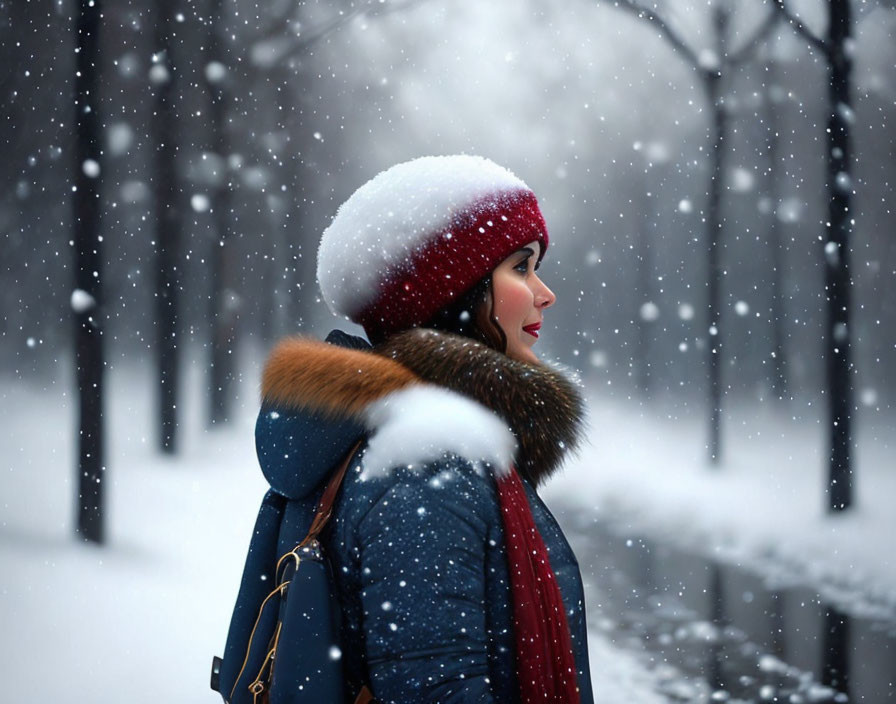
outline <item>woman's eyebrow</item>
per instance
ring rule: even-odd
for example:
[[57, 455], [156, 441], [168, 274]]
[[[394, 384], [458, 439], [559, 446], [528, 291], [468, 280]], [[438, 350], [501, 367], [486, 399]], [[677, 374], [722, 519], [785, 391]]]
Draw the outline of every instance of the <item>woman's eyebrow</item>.
[[533, 249], [529, 247], [524, 247], [517, 251], [516, 254], [524, 254], [524, 253], [528, 256], [533, 256], [535, 253]]

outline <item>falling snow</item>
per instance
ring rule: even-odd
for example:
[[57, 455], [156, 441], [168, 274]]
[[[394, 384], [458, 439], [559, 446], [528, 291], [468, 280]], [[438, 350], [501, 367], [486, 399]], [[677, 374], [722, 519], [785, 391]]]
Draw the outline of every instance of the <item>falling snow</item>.
[[[837, 51], [819, 51], [804, 34], [827, 26], [827, 6], [784, 5], [806, 23], [779, 22], [751, 45], [765, 10], [740, 6], [729, 18], [728, 45], [715, 33], [713, 3], [627, 14], [615, 3], [592, 3], [568, 13], [550, 3], [450, 3], [337, 12], [325, 3], [234, 3], [222, 14], [183, 2], [170, 13], [168, 45], [150, 1], [104, 6], [99, 55], [76, 77], [88, 45], [64, 3], [5, 3], [5, 196], [0, 202], [1, 393], [12, 411], [0, 436], [4, 591], [2, 652], [9, 700], [65, 701], [76, 690], [84, 701], [191, 701], [206, 696], [209, 655], [220, 653], [259, 499], [266, 489], [252, 444], [262, 350], [284, 335], [322, 336], [369, 284], [415, 246], [419, 222], [451, 229], [455, 186], [417, 174], [382, 185], [363, 206], [343, 208], [333, 225], [356, 233], [352, 247], [321, 253], [322, 293], [314, 280], [320, 234], [357, 186], [397, 162], [429, 154], [481, 154], [508, 166], [482, 185], [531, 186], [545, 215], [552, 243], [538, 273], [556, 293], [534, 349], [542, 359], [577, 365], [591, 400], [588, 447], [540, 491], [574, 540], [587, 588], [592, 677], [601, 702], [846, 702], [819, 672], [832, 628], [812, 610], [827, 608], [853, 619], [844, 661], [852, 664], [850, 701], [883, 700], [867, 683], [892, 679], [879, 654], [891, 652], [896, 610], [896, 571], [886, 538], [893, 533], [892, 435], [896, 372], [893, 224], [894, 142], [892, 6], [856, 7], [842, 53], [853, 63], [846, 92], [832, 99], [826, 77]], [[513, 439], [501, 423], [464, 398], [434, 390], [433, 395], [396, 396], [365, 415], [372, 475], [456, 452], [502, 468], [514, 457]], [[97, 548], [74, 542], [79, 411], [76, 328], [103, 342], [105, 472], [107, 546]], [[827, 364], [845, 359], [854, 505], [841, 515], [828, 515], [831, 419]], [[417, 595], [420, 582], [405, 575], [369, 606], [390, 634], [407, 632], [399, 594]], [[157, 388], [173, 388], [179, 446], [172, 456], [158, 454]], [[720, 372], [721, 459], [707, 468], [710, 366]], [[736, 641], [738, 626], [711, 623], [711, 609], [724, 606], [764, 630], [751, 641]], [[182, 375], [160, 382], [157, 359], [165, 335], [175, 342]], [[707, 598], [715, 568], [739, 570], [717, 604]], [[439, 495], [458, 491], [458, 476], [447, 471], [429, 476], [425, 487]], [[832, 311], [829, 276], [847, 276], [848, 308]], [[727, 121], [723, 150], [714, 151], [713, 87]], [[431, 505], [407, 504], [408, 526], [433, 521]], [[713, 652], [733, 673], [723, 687], [710, 682]], [[712, 222], [719, 222], [716, 281], [707, 256]], [[757, 643], [797, 624], [774, 653]], [[704, 559], [694, 586], [675, 570]], [[213, 396], [227, 399], [227, 419], [210, 419]], [[78, 143], [85, 117], [99, 118], [96, 134]], [[75, 87], [88, 73], [99, 82], [85, 97]], [[691, 611], [683, 606], [692, 587], [705, 596]], [[646, 608], [626, 621], [625, 606], [641, 598]], [[77, 240], [96, 204], [100, 223]], [[652, 579], [627, 585], [625, 566]], [[100, 263], [79, 269], [78, 254], [97, 255]], [[622, 561], [607, 563], [617, 531]], [[165, 311], [174, 312], [174, 329], [162, 328]], [[167, 281], [160, 256], [172, 255]]]
[[71, 293], [70, 304], [72, 309], [75, 313], [82, 314], [87, 312], [96, 307], [96, 302], [95, 298], [85, 291], [81, 289], [76, 289]]

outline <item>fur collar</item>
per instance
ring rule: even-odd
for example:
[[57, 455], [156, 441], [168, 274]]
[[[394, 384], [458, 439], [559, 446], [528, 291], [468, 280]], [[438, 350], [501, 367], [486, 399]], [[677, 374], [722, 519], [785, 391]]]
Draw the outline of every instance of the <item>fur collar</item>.
[[365, 351], [350, 349], [306, 338], [297, 337], [281, 341], [273, 350], [265, 366], [262, 378], [262, 399], [267, 404], [282, 407], [314, 411], [331, 418], [350, 416], [360, 418], [369, 405], [390, 394], [420, 383], [420, 379], [409, 369], [394, 361]]
[[[376, 465], [375, 456], [398, 452], [403, 464], [436, 459], [439, 452], [450, 451], [484, 460], [502, 467], [513, 461], [520, 473], [535, 485], [542, 483], [560, 464], [566, 452], [576, 447], [581, 437], [584, 403], [576, 387], [560, 372], [543, 365], [520, 363], [465, 337], [424, 329], [413, 329], [394, 336], [372, 351], [353, 350], [298, 337], [281, 342], [273, 351], [262, 375], [263, 402], [283, 407], [310, 410], [331, 418], [356, 417], [374, 434], [364, 465]], [[421, 447], [420, 430], [440, 425], [446, 445]]]
[[537, 486], [558, 468], [567, 451], [577, 448], [583, 432], [584, 402], [576, 386], [562, 373], [543, 364], [529, 364], [517, 361], [482, 344], [464, 337], [418, 327], [394, 336], [377, 348], [377, 352], [395, 360], [428, 382], [449, 388], [489, 408], [509, 425], [518, 444], [515, 462], [519, 473]]

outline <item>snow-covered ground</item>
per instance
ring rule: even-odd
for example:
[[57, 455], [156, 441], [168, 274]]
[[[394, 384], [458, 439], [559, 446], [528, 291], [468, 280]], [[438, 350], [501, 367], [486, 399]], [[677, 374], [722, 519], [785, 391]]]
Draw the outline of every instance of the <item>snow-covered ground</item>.
[[0, 648], [7, 688], [1, 700], [104, 702], [213, 702], [215, 694], [207, 688], [211, 656], [222, 651], [228, 610], [232, 605], [251, 528], [264, 485], [262, 477], [254, 470], [253, 421], [248, 405], [230, 430], [205, 432], [197, 421], [199, 400], [189, 400], [182, 452], [174, 461], [155, 452], [151, 425], [151, 371], [138, 372], [109, 374], [108, 545], [102, 548], [77, 543], [73, 537], [75, 404], [64, 381], [42, 390], [3, 379], [0, 394], [7, 412], [0, 438], [2, 510], [0, 525], [0, 563], [3, 573]]
[[[265, 485], [256, 467], [253, 442], [257, 366], [247, 374], [237, 419], [229, 428], [207, 431], [201, 423], [200, 374], [190, 376], [181, 454], [174, 460], [156, 454], [151, 429], [151, 376], [146, 370], [111, 372], [107, 547], [78, 544], [72, 537], [74, 508], [73, 430], [76, 410], [66, 380], [40, 387], [9, 378], [0, 380], [0, 396], [7, 411], [0, 437], [2, 512], [0, 516], [1, 621], [0, 654], [5, 676], [4, 700], [111, 702], [214, 702], [207, 683], [211, 655], [220, 653], [250, 531]], [[823, 511], [821, 441], [823, 430], [814, 407], [779, 409], [763, 406], [735, 408], [726, 426], [727, 459], [717, 471], [706, 469], [702, 448], [702, 416], [682, 403], [666, 412], [631, 401], [608, 401], [595, 394], [591, 404], [591, 445], [547, 488], [546, 499], [555, 508], [595, 513], [626, 530], [635, 529], [756, 568], [773, 579], [804, 580], [817, 585], [852, 611], [892, 612], [896, 603], [896, 566], [887, 542], [896, 532], [896, 476], [891, 435], [883, 422], [859, 425], [857, 507], [847, 515], [830, 517]], [[590, 635], [593, 677], [602, 702], [666, 702], [656, 691], [658, 678], [670, 678], [668, 667], [652, 667], [646, 655], [617, 647], [597, 628]]]
[[[109, 376], [108, 544], [102, 548], [77, 543], [73, 537], [75, 404], [65, 379], [46, 385], [30, 385], [11, 378], [0, 378], [0, 399], [7, 411], [0, 433], [0, 572], [0, 624], [0, 655], [5, 679], [2, 701], [67, 701], [107, 703], [214, 702], [217, 696], [207, 687], [211, 655], [220, 654], [256, 511], [266, 485], [256, 467], [253, 438], [257, 368], [246, 375], [243, 406], [229, 429], [205, 431], [200, 420], [199, 374], [190, 375], [182, 453], [174, 460], [156, 453], [150, 421], [153, 404], [149, 371], [113, 371]], [[594, 683], [602, 702], [654, 704], [666, 700], [655, 692], [657, 677], [640, 654], [617, 649], [602, 632], [589, 634]]]
[[896, 531], [896, 446], [893, 416], [866, 406], [857, 416], [855, 426], [855, 502], [852, 510], [833, 516], [826, 511], [827, 464], [823, 450], [826, 427], [823, 408], [804, 402], [729, 403], [723, 428], [723, 461], [713, 469], [707, 464], [705, 414], [700, 404], [667, 401], [642, 404], [632, 399], [610, 400], [592, 389], [590, 401], [590, 443], [560, 477], [552, 481], [544, 494], [547, 502], [594, 513], [625, 531], [634, 531], [755, 570], [775, 584], [804, 583], [818, 589], [821, 595], [850, 614], [896, 619], [896, 556], [891, 545]]

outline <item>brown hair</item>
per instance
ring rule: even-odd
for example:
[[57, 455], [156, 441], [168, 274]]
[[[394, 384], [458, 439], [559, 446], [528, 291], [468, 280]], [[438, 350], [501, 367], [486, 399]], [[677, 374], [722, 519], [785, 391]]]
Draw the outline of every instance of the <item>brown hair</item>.
[[421, 327], [458, 334], [478, 341], [493, 349], [505, 354], [507, 349], [507, 339], [494, 314], [494, 297], [492, 293], [492, 278], [490, 273], [448, 306], [437, 313]]

